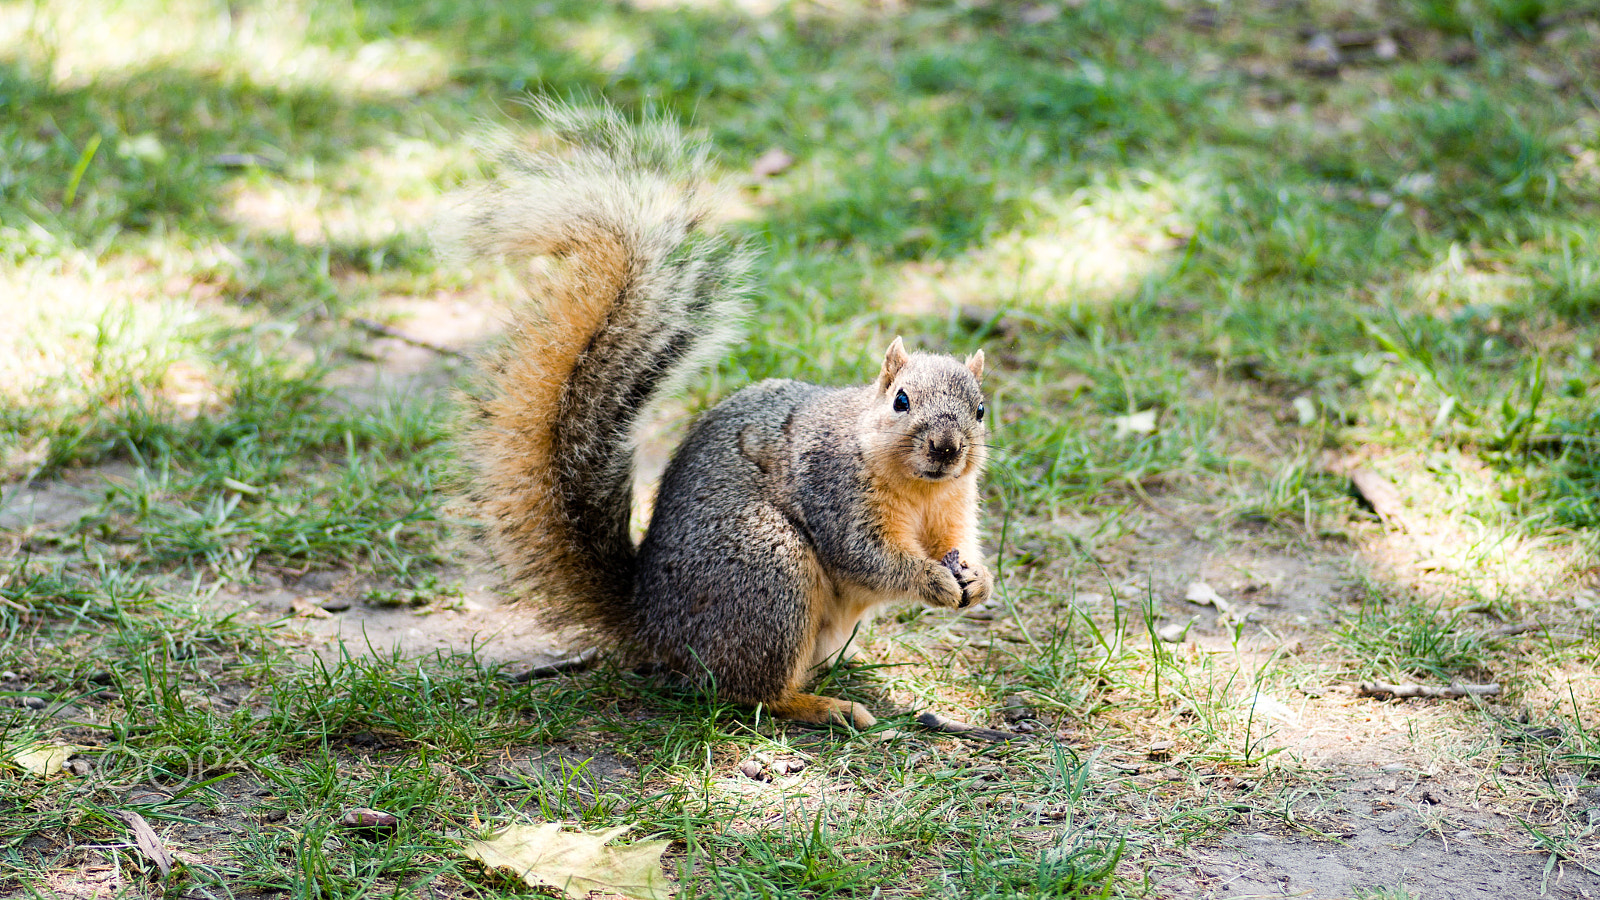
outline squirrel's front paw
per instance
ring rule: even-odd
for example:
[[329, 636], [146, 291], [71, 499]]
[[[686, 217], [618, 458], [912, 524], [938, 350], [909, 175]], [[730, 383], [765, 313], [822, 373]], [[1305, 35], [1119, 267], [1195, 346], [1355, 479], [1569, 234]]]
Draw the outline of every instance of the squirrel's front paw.
[[964, 591], [955, 570], [942, 563], [932, 563], [927, 569], [925, 581], [921, 592], [923, 601], [930, 606], [949, 608], [959, 608], [963, 606]]
[[991, 597], [993, 586], [993, 576], [981, 563], [962, 559], [959, 549], [953, 549], [940, 560], [940, 565], [955, 577], [961, 592], [961, 597], [956, 605], [959, 609], [981, 604]]
[[956, 575], [963, 592], [961, 607], [978, 606], [989, 600], [993, 592], [994, 578], [992, 573], [980, 563], [962, 560]]

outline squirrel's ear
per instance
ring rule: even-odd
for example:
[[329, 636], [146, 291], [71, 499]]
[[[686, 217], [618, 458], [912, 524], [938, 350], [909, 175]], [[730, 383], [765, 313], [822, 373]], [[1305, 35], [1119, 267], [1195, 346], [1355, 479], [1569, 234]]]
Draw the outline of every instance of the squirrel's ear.
[[977, 381], [981, 384], [984, 372], [984, 355], [982, 350], [980, 349], [968, 357], [965, 364], [968, 369]]
[[901, 370], [909, 362], [909, 357], [904, 348], [901, 337], [897, 336], [886, 351], [879, 380], [879, 390], [887, 389]]

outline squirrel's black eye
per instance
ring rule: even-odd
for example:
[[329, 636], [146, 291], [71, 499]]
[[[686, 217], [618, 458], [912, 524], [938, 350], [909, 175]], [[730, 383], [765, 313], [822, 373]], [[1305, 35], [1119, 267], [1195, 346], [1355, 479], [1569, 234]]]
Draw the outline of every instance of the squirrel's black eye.
[[976, 419], [981, 422], [984, 418], [986, 411], [986, 404], [980, 403], [977, 408], [976, 413]]
[[904, 390], [899, 390], [896, 395], [893, 402], [893, 410], [898, 413], [908, 412], [910, 408], [910, 402], [908, 397]]

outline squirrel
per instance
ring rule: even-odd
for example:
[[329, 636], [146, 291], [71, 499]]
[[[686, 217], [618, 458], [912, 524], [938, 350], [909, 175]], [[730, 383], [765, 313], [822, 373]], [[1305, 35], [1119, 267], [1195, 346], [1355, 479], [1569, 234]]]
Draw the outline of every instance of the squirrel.
[[868, 728], [877, 720], [863, 705], [805, 692], [813, 675], [844, 653], [863, 617], [879, 604], [908, 599], [943, 609], [985, 602], [995, 581], [980, 559], [978, 482], [986, 454], [982, 350], [964, 360], [908, 351], [898, 336], [887, 348], [877, 378], [865, 386], [835, 388], [771, 379], [741, 389], [698, 417], [661, 477], [648, 529], [637, 547], [630, 536], [636, 433], [652, 406], [728, 349], [745, 314], [753, 253], [705, 227], [716, 201], [709, 189], [710, 147], [665, 116], [631, 121], [611, 108], [577, 109], [537, 100], [534, 106], [567, 148], [559, 154], [503, 145], [498, 175], [462, 200], [441, 227], [444, 246], [467, 256], [505, 259], [515, 264], [528, 296], [511, 314], [507, 338], [485, 361], [463, 441], [475, 501], [494, 557], [517, 595], [536, 598], [547, 625], [579, 629], [741, 704], [761, 705], [778, 718]]

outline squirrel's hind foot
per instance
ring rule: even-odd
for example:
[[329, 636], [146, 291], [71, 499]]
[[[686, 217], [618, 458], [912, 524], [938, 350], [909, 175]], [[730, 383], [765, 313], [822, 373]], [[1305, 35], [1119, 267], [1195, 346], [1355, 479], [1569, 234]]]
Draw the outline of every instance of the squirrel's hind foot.
[[795, 721], [821, 725], [847, 725], [862, 731], [876, 725], [876, 717], [861, 704], [806, 693], [793, 693], [765, 705], [774, 716]]

